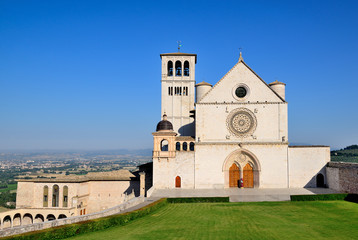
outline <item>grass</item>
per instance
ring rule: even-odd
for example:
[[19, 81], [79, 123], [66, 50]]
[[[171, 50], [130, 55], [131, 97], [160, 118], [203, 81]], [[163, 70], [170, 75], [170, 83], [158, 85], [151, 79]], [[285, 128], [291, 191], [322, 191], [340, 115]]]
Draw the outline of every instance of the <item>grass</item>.
[[6, 188], [0, 189], [0, 192], [11, 191], [18, 189], [17, 188], [17, 183], [13, 184], [9, 184], [8, 187], [9, 188]]
[[274, 202], [252, 203], [183, 203], [169, 204], [147, 216], [132, 221], [124, 226], [113, 227], [106, 230], [80, 235], [69, 239], [75, 240], [122, 239], [326, 239], [357, 239], [358, 233], [358, 204], [344, 201], [314, 201], [312, 202]]
[[0, 213], [3, 212], [11, 210], [11, 209], [6, 208], [2, 207], [0, 207]]

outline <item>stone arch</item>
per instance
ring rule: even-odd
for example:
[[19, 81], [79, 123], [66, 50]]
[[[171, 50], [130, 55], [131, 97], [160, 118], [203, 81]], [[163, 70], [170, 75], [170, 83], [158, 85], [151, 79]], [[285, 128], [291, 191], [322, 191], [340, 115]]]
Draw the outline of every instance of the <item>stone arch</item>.
[[33, 224], [33, 216], [29, 213], [27, 213], [23, 215], [22, 224], [22, 225], [26, 225]]
[[[260, 175], [261, 167], [260, 163], [258, 159], [253, 153], [248, 150], [244, 149], [237, 149], [228, 155], [224, 161], [222, 166], [222, 170], [224, 174], [224, 185], [227, 189], [229, 186], [229, 169], [232, 165], [234, 162], [240, 169], [244, 169], [245, 166], [248, 162], [253, 169], [254, 181], [254, 188], [258, 188], [260, 183]], [[240, 171], [241, 178], [243, 178], [243, 171]]]
[[3, 222], [3, 229], [12, 227], [12, 222], [11, 217], [12, 216], [8, 215], [4, 217]]
[[169, 145], [169, 143], [167, 139], [163, 139], [160, 144], [160, 147], [161, 151], [168, 151]]
[[58, 217], [58, 219], [63, 219], [68, 217], [64, 214], [60, 214]]
[[41, 214], [37, 214], [34, 219], [33, 223], [40, 223], [44, 222], [44, 216]]
[[51, 221], [56, 220], [56, 217], [52, 214], [48, 214], [46, 218], [47, 221]]
[[20, 213], [16, 213], [13, 218], [13, 225], [12, 223], [13, 227], [17, 226], [21, 226], [21, 215]]

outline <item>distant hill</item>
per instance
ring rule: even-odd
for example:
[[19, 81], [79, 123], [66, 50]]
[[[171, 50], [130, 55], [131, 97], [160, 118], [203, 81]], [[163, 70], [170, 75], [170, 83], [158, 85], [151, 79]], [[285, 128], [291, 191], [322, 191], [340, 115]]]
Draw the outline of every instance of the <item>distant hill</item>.
[[346, 148], [338, 150], [332, 151], [331, 152], [331, 161], [340, 162], [351, 162], [358, 163], [358, 145], [350, 145], [352, 146], [347, 146]]

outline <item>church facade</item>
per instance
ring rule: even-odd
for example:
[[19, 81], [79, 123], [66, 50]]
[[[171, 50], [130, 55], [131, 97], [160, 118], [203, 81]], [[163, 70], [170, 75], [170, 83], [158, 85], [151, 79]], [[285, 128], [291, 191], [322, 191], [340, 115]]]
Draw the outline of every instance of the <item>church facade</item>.
[[244, 61], [241, 55], [237, 63], [213, 86], [204, 82], [196, 84], [195, 77], [195, 65], [197, 61], [197, 54], [177, 53], [160, 54], [162, 62], [161, 92], [162, 96], [161, 111], [163, 118], [158, 124], [156, 130], [153, 134], [154, 141], [153, 156], [153, 185], [155, 189], [168, 189], [181, 188], [190, 189], [235, 188], [239, 187], [250, 188], [285, 188], [324, 187], [326, 183], [326, 175], [325, 166], [330, 160], [330, 148], [326, 146], [290, 146], [288, 140], [288, 116], [287, 112], [288, 104], [285, 99], [285, 84], [277, 81], [268, 84], [255, 73]]

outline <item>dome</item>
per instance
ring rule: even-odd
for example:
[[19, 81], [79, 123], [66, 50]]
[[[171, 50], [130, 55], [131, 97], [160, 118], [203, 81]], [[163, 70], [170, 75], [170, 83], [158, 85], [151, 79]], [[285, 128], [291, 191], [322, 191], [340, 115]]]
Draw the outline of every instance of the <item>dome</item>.
[[163, 116], [163, 120], [158, 123], [156, 129], [156, 131], [171, 130], [173, 130], [173, 126], [171, 122], [167, 120], [167, 116], [165, 113]]

